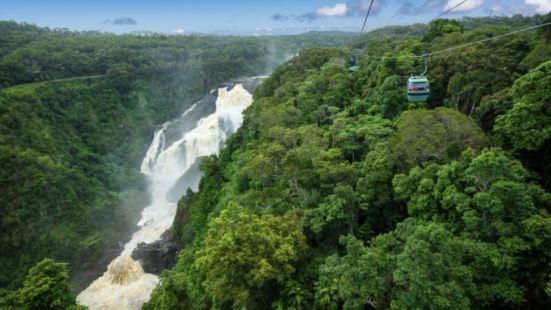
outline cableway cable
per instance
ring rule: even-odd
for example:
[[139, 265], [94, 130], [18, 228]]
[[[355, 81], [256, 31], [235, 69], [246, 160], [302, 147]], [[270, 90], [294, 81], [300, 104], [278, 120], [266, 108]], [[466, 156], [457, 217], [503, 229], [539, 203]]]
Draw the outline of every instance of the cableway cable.
[[[366, 13], [362, 28], [358, 38], [361, 38], [364, 32], [367, 22], [374, 0], [371, 0], [369, 7]], [[353, 52], [353, 55], [351, 59], [351, 63], [353, 64], [349, 69], [350, 72], [353, 72], [357, 70], [358, 68], [358, 64], [357, 66], [358, 60], [358, 54], [355, 55]]]
[[371, 0], [368, 10], [366, 14], [366, 16], [364, 20], [364, 22], [360, 33], [360, 37], [362, 35], [365, 29], [366, 24], [371, 10], [372, 8], [372, 6], [374, 2], [374, 0]]
[[448, 52], [462, 48], [486, 42], [500, 38], [524, 32], [535, 29], [541, 28], [547, 26], [551, 26], [551, 21], [546, 23], [529, 27], [507, 33], [476, 41], [462, 44], [448, 48], [432, 52], [427, 53], [422, 55], [413, 55], [391, 56], [371, 56], [367, 55], [366, 57], [376, 59], [387, 59], [410, 58], [422, 58], [428, 55], [436, 55]]
[[459, 3], [453, 7], [445, 11], [436, 17], [432, 19], [428, 22], [429, 24], [433, 21], [452, 11], [456, 8], [460, 6], [470, 0], [463, 0], [463, 1]]
[[[366, 15], [361, 29], [360, 36], [361, 37], [364, 33], [368, 18], [374, 2], [374, 0], [371, 0], [370, 4], [366, 13]], [[451, 8], [445, 11], [436, 17], [430, 20], [429, 23], [452, 11], [456, 8], [470, 0], [464, 0], [462, 1]], [[354, 61], [356, 64], [357, 60], [357, 56], [354, 57]]]
[[473, 45], [482, 43], [496, 39], [504, 37], [523, 32], [551, 25], [551, 22], [549, 22], [542, 24], [533, 26], [503, 34], [488, 38], [477, 41], [459, 45], [454, 47], [448, 48], [430, 53], [431, 54], [433, 55], [442, 53], [447, 52], [461, 48]]

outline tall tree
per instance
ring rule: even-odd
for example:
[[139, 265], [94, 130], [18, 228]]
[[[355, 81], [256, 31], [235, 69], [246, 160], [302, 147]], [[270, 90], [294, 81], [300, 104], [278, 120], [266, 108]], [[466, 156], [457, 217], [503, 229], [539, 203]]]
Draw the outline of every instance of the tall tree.
[[73, 309], [87, 309], [82, 306], [77, 306], [75, 296], [72, 292], [67, 282], [68, 278], [67, 264], [63, 263], [59, 263], [51, 259], [44, 259], [32, 268], [30, 270], [28, 275], [23, 284], [23, 287], [17, 292], [18, 304], [18, 308], [33, 310], [36, 309], [52, 310]]
[[246, 306], [250, 298], [256, 294], [261, 294], [261, 288], [272, 279], [282, 286], [295, 270], [294, 264], [306, 249], [305, 239], [297, 217], [293, 215], [279, 216], [268, 215], [260, 217], [234, 203], [230, 204], [210, 225], [203, 250], [198, 253], [196, 262], [197, 266], [205, 275], [204, 287], [211, 297], [214, 305], [221, 306], [228, 303], [240, 308]]
[[517, 80], [513, 86], [513, 107], [505, 114], [497, 118], [494, 131], [505, 145], [511, 147], [515, 150], [536, 150], [542, 148], [551, 138], [551, 109], [550, 105], [551, 99], [551, 61], [547, 61]]
[[473, 292], [472, 273], [463, 263], [463, 253], [461, 240], [453, 236], [444, 225], [410, 219], [398, 225], [396, 231], [376, 237], [370, 246], [366, 246], [359, 240], [351, 236], [344, 237], [340, 240], [346, 247], [346, 256], [332, 255], [320, 269], [320, 281], [317, 287], [330, 287], [334, 282], [340, 298], [344, 303], [344, 309], [363, 309], [368, 305], [376, 309], [469, 309], [470, 303], [469, 297]]
[[458, 21], [449, 19], [436, 19], [430, 23], [428, 32], [424, 36], [422, 41], [428, 42], [432, 41], [435, 37], [441, 36], [447, 33], [459, 32], [463, 32], [463, 28], [462, 24]]

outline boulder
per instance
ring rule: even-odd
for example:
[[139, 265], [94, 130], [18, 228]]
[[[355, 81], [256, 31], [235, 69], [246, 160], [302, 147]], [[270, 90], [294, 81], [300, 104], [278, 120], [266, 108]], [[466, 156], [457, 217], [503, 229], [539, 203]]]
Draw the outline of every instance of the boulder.
[[175, 265], [178, 253], [182, 246], [177, 241], [172, 238], [164, 237], [159, 240], [148, 244], [142, 242], [137, 245], [132, 254], [132, 258], [140, 263], [144, 271], [148, 273], [159, 275], [163, 270], [172, 268]]

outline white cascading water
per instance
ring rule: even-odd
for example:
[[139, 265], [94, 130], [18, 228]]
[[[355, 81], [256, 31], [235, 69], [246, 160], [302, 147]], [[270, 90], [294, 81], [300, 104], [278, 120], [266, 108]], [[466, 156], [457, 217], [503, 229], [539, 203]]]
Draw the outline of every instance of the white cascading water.
[[[199, 120], [193, 129], [183, 134], [182, 138], [166, 146], [165, 130], [171, 126], [171, 122], [164, 123], [156, 133], [149, 149], [142, 163], [141, 170], [150, 180], [150, 189], [152, 196], [152, 203], [143, 211], [141, 221], [137, 224], [142, 228], [133, 234], [132, 238], [125, 246], [121, 254], [110, 263], [106, 272], [78, 295], [78, 303], [89, 306], [90, 310], [101, 309], [140, 309], [143, 304], [149, 300], [152, 291], [159, 282], [159, 277], [144, 272], [139, 262], [132, 259], [131, 254], [138, 244], [142, 242], [149, 243], [159, 240], [161, 236], [172, 224], [176, 211], [176, 203], [170, 200], [168, 196], [171, 189], [196, 160], [200, 157], [218, 153], [228, 135], [232, 133], [241, 126], [243, 119], [242, 112], [252, 103], [252, 96], [241, 84], [237, 84], [230, 90], [223, 88], [218, 89], [215, 112]], [[200, 180], [192, 180], [196, 187]], [[196, 106], [192, 106], [186, 113], [192, 111]]]

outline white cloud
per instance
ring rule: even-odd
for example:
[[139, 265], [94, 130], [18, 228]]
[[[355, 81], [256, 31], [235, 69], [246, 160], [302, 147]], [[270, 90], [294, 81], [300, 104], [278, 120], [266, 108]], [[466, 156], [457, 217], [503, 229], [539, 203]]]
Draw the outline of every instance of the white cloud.
[[504, 10], [504, 9], [501, 5], [497, 4], [494, 4], [488, 9], [495, 13], [499, 12], [503, 12]]
[[175, 29], [177, 30], [173, 30], [172, 32], [178, 34], [184, 34], [185, 32], [185, 30], [183, 29]]
[[345, 16], [348, 14], [349, 10], [348, 5], [345, 3], [338, 3], [333, 6], [327, 6], [321, 7], [315, 10], [314, 14], [317, 16], [336, 17], [341, 16]]
[[[454, 9], [453, 8], [453, 12], [466, 12], [474, 10], [478, 8], [483, 4], [484, 4], [485, 0], [470, 0], [460, 5]], [[464, 1], [465, 0], [448, 0], [446, 4], [443, 9], [445, 11], [451, 9], [460, 3]], [[541, 0], [544, 1], [550, 1], [548, 0]]]
[[507, 14], [520, 14], [528, 16], [535, 14], [535, 13], [546, 14], [551, 11], [551, 0], [523, 0], [515, 2], [511, 6], [503, 7], [503, 11]]
[[[323, 17], [352, 17], [363, 16], [368, 11], [371, 0], [346, 0], [346, 2], [341, 2], [331, 5], [320, 7], [310, 12], [300, 15], [294, 17], [295, 20], [302, 22], [310, 22]], [[374, 0], [370, 13], [374, 16], [381, 9], [385, 0]], [[283, 16], [276, 14], [270, 18], [279, 21]], [[432, 0], [435, 1], [448, 1], [446, 0]], [[402, 2], [406, 0], [398, 0]]]
[[551, 11], [551, 0], [526, 0], [524, 1], [526, 5], [529, 5], [534, 7], [536, 12], [539, 13], [545, 14]]

